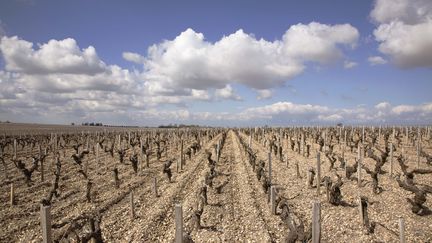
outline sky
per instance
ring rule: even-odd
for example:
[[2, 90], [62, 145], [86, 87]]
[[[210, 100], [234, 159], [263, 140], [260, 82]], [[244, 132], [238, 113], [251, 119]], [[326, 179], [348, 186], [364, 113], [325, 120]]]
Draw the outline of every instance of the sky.
[[116, 125], [156, 126], [163, 124], [191, 124], [215, 126], [246, 126], [331, 125], [336, 123], [377, 125], [420, 124], [432, 124], [432, 0], [376, 0], [348, 1], [344, 0], [262, 1], [96, 1], [65, 1], [11, 0], [0, 2], [0, 121], [60, 124], [91, 122]]

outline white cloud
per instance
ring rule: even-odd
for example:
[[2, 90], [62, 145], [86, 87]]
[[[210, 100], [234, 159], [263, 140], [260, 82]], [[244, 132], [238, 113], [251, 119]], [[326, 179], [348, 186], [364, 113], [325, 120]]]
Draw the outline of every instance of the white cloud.
[[370, 14], [373, 20], [379, 23], [389, 23], [395, 21], [400, 21], [404, 22], [408, 24], [416, 24], [425, 20], [432, 15], [432, 2], [429, 0], [376, 0], [374, 7]]
[[271, 98], [273, 93], [272, 90], [267, 89], [264, 89], [260, 90], [256, 90], [257, 94], [258, 94], [256, 98], [259, 100], [271, 99], [269, 98]]
[[22, 93], [25, 91], [17, 85], [15, 85], [14, 81], [17, 76], [17, 74], [12, 74], [14, 73], [7, 72], [0, 70], [0, 99], [16, 99], [18, 94]]
[[[0, 101], [2, 114], [15, 114], [51, 117], [54, 113], [61, 117], [71, 119], [83, 119], [91, 117], [104, 117], [111, 119], [105, 113], [116, 110], [133, 113], [139, 110], [145, 110], [160, 105], [169, 104], [183, 106], [188, 102], [195, 100], [207, 101], [211, 99], [207, 90], [200, 90], [187, 88], [174, 90], [165, 90], [166, 94], [162, 93], [164, 86], [150, 85], [145, 81], [143, 73], [135, 70], [131, 71], [115, 65], [108, 65], [98, 58], [96, 51], [92, 46], [81, 50], [73, 39], [57, 40], [51, 40], [47, 43], [39, 45], [37, 49], [33, 49], [33, 43], [13, 37], [4, 37], [0, 43], [1, 53], [5, 61], [5, 70], [0, 70]], [[125, 53], [126, 58], [131, 56]]]
[[[416, 105], [403, 105], [393, 106], [387, 102], [382, 102], [372, 107], [368, 107], [363, 105], [353, 108], [332, 108], [325, 106], [306, 104], [298, 104], [290, 102], [278, 102], [268, 105], [248, 108], [238, 113], [216, 112], [186, 112], [187, 110], [180, 109], [179, 111], [163, 111], [152, 109], [148, 112], [142, 112], [144, 119], [151, 117], [157, 119], [166, 118], [165, 122], [173, 122], [172, 119], [177, 119], [177, 121], [188, 121], [189, 123], [210, 124], [219, 124], [224, 123], [228, 125], [245, 124], [275, 124], [279, 125], [298, 124], [333, 124], [340, 122], [347, 124], [380, 124], [384, 123], [391, 124], [424, 124], [432, 122], [432, 103]], [[181, 116], [179, 112], [186, 115]]]
[[139, 64], [143, 64], [145, 60], [146, 59], [142, 56], [136, 53], [130, 52], [124, 52], [123, 51], [122, 56], [125, 60]]
[[425, 104], [416, 106], [412, 105], [400, 105], [392, 108], [391, 111], [393, 113], [397, 115], [408, 114], [412, 113], [416, 113], [422, 116], [432, 113], [432, 103], [429, 103]]
[[322, 63], [326, 63], [334, 61], [342, 56], [340, 49], [336, 46], [339, 44], [344, 44], [353, 47], [356, 45], [359, 35], [358, 31], [352, 26], [348, 24], [330, 26], [314, 22], [307, 25], [301, 24], [294, 25], [290, 27], [283, 37], [283, 48], [288, 55], [293, 58], [308, 61], [314, 61]]
[[328, 123], [341, 122], [349, 124], [356, 124], [365, 123], [369, 124], [386, 123], [424, 124], [432, 122], [432, 103], [416, 105], [403, 105], [393, 106], [387, 102], [382, 102], [370, 108], [365, 106], [359, 106], [355, 108], [332, 108], [325, 106], [306, 104], [297, 104], [289, 102], [278, 102], [273, 104], [264, 106], [249, 108], [238, 114], [236, 120], [246, 120], [259, 122], [259, 120], [264, 120], [270, 124], [279, 123], [284, 124], [296, 123], [300, 124], [321, 123]]
[[372, 57], [368, 57], [368, 62], [372, 65], [380, 65], [385, 64], [388, 62], [380, 56], [370, 56]]
[[290, 27], [283, 36], [281, 40], [269, 41], [262, 39], [257, 39], [251, 34], [247, 34], [241, 29], [234, 33], [224, 37], [214, 43], [206, 41], [203, 34], [190, 29], [183, 32], [173, 40], [167, 40], [159, 44], [154, 45], [149, 48], [145, 63], [145, 76], [150, 85], [157, 85], [167, 89], [191, 88], [200, 89], [214, 88], [222, 89], [229, 83], [240, 83], [255, 89], [267, 89], [280, 86], [286, 81], [298, 75], [304, 71], [306, 62], [317, 62], [323, 64], [334, 61], [342, 56], [341, 45], [355, 46], [359, 35], [357, 30], [349, 24], [339, 25], [327, 25], [313, 22], [307, 25], [299, 24]]
[[380, 102], [382, 103], [377, 103], [379, 104], [375, 105], [375, 109], [382, 110], [383, 110], [387, 109], [391, 106], [390, 103], [386, 102]]
[[308, 117], [327, 112], [329, 108], [324, 106], [315, 105], [307, 104], [297, 104], [289, 102], [278, 102], [273, 104], [259, 107], [249, 108], [245, 110], [243, 114], [247, 114], [251, 116], [255, 116], [265, 118], [270, 118], [274, 116], [286, 115], [290, 116], [291, 115], [297, 115], [301, 117], [305, 116]]
[[7, 71], [13, 71], [28, 74], [46, 74], [55, 73], [78, 74], [85, 74], [92, 75], [103, 72], [106, 66], [99, 58], [94, 47], [90, 46], [82, 50], [77, 45], [76, 41], [70, 38], [62, 40], [50, 40], [48, 43], [40, 45], [37, 50], [33, 49], [33, 43], [13, 37], [5, 37], [1, 38], [0, 49], [5, 60]]
[[231, 86], [231, 85], [227, 84], [229, 85], [224, 86], [226, 87], [222, 89], [217, 89], [215, 92], [215, 96], [218, 98], [226, 99], [235, 100], [239, 101], [242, 100], [241, 96], [238, 95]]
[[[25, 117], [30, 121], [48, 119], [62, 119], [66, 121], [78, 121], [86, 119], [125, 122], [134, 122], [135, 124], [183, 121], [217, 125], [218, 122], [229, 124], [259, 121], [270, 124], [275, 121], [286, 124], [295, 122], [330, 123], [338, 121], [348, 123], [398, 121], [405, 122], [432, 122], [432, 104], [392, 106], [389, 102], [382, 102], [371, 108], [359, 107], [351, 109], [333, 108], [321, 105], [280, 102], [264, 106], [253, 107], [235, 112], [192, 112], [186, 107], [189, 103], [197, 101], [214, 101], [222, 99], [242, 100], [234, 89], [234, 83], [241, 83], [257, 92], [257, 99], [267, 99], [272, 97], [272, 91], [289, 79], [304, 71], [308, 62], [329, 63], [343, 56], [341, 46], [354, 47], [358, 37], [358, 31], [349, 25], [326, 25], [312, 23], [307, 25], [299, 24], [291, 27], [283, 36], [281, 40], [269, 41], [257, 38], [240, 30], [213, 43], [206, 41], [203, 35], [188, 29], [173, 40], [160, 43], [149, 48], [148, 56], [144, 57], [136, 53], [124, 52], [123, 57], [127, 60], [143, 64], [143, 71], [125, 69], [115, 65], [109, 65], [101, 60], [92, 46], [81, 49], [74, 39], [51, 40], [34, 48], [33, 43], [14, 37], [3, 37], [0, 46], [5, 63], [5, 70], [0, 70], [0, 116], [5, 117]], [[316, 46], [306, 42], [304, 38], [313, 40]], [[346, 61], [345, 65], [352, 66], [353, 62]], [[214, 96], [210, 95], [209, 90], [214, 90]], [[304, 46], [297, 44], [304, 42]]]
[[208, 92], [209, 91], [204, 90], [200, 90], [192, 89], [191, 91], [191, 95], [193, 99], [200, 100], [208, 100], [206, 101], [210, 100], [210, 96]]
[[424, 67], [432, 67], [432, 2], [429, 0], [377, 0], [371, 14], [372, 19], [378, 23], [378, 27], [374, 31], [374, 35], [379, 44], [379, 51], [391, 57], [392, 61], [398, 66], [403, 68]]
[[344, 68], [346, 69], [350, 69], [355, 67], [359, 64], [358, 63], [351, 61], [349, 61], [345, 60], [344, 63]]
[[[94, 47], [81, 48], [74, 39], [53, 40], [40, 44], [35, 44], [17, 37], [1, 37], [0, 48], [6, 69], [0, 71], [0, 100], [3, 111], [12, 112], [15, 108], [20, 109], [20, 114], [58, 114], [71, 117], [95, 117], [94, 113], [108, 117], [105, 112], [117, 109], [125, 113], [148, 109], [169, 104], [185, 107], [189, 101], [216, 101], [221, 99], [242, 100], [233, 88], [232, 84], [239, 83], [252, 88], [259, 93], [258, 99], [271, 98], [271, 88], [282, 86], [288, 80], [303, 72], [308, 62], [316, 62], [322, 64], [331, 62], [342, 56], [342, 46], [354, 46], [358, 38], [358, 31], [350, 25], [325, 25], [313, 22], [309, 24], [297, 24], [288, 29], [280, 40], [270, 41], [255, 38], [253, 34], [248, 34], [241, 30], [226, 36], [215, 42], [206, 41], [203, 34], [188, 29], [172, 40], [167, 40], [149, 47], [146, 56], [131, 52], [123, 52], [122, 56], [126, 60], [143, 65], [143, 71], [125, 69], [115, 65], [109, 65], [100, 59]], [[303, 48], [299, 42], [305, 42], [305, 38], [310, 40]], [[214, 90], [214, 97], [210, 97], [209, 90]]]
[[173, 121], [181, 121], [190, 120], [191, 118], [191, 113], [187, 110], [186, 109], [182, 109], [174, 111], [162, 111], [155, 109], [151, 109], [144, 111], [138, 113], [146, 119], [160, 119], [168, 121], [172, 120]]
[[318, 119], [326, 122], [331, 122], [340, 121], [344, 118], [340, 115], [338, 114], [333, 114], [331, 115], [318, 115]]

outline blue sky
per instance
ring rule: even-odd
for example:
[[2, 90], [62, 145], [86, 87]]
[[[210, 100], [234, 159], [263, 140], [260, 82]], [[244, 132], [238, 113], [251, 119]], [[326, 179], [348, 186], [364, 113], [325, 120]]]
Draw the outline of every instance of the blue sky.
[[0, 1], [0, 119], [21, 122], [62, 123], [93, 121], [109, 124], [154, 125], [172, 123], [212, 125], [256, 125], [333, 124], [339, 122], [350, 124], [427, 124], [432, 122], [432, 4], [429, 0], [327, 1], [68, 1], [20, 1]]

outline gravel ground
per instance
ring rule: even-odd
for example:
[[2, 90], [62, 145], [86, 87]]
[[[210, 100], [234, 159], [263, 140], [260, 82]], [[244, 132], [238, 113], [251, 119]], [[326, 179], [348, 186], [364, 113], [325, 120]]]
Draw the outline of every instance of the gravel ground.
[[[133, 173], [130, 164], [119, 164], [118, 159], [103, 153], [98, 164], [93, 153], [89, 157], [89, 175], [93, 180], [95, 193], [92, 204], [85, 201], [85, 180], [78, 176], [76, 166], [70, 161], [71, 149], [65, 150], [63, 156], [61, 187], [61, 197], [54, 201], [52, 208], [53, 222], [58, 223], [103, 208], [101, 228], [104, 240], [108, 242], [172, 242], [175, 234], [174, 209], [175, 203], [181, 203], [183, 208], [184, 226], [185, 231], [196, 242], [283, 242], [289, 230], [279, 216], [271, 214], [267, 195], [248, 161], [240, 140], [249, 141], [249, 136], [240, 132], [239, 138], [232, 130], [228, 130], [219, 161], [216, 165], [217, 176], [213, 179], [214, 187], [207, 190], [208, 202], [201, 217], [202, 229], [195, 229], [192, 224], [192, 215], [198, 204], [200, 188], [204, 185], [204, 179], [209, 167], [206, 156], [206, 150], [212, 152], [212, 159], [216, 160], [213, 147], [223, 138], [221, 133], [210, 140], [204, 139], [203, 148], [187, 162], [182, 172], [176, 173], [174, 164], [171, 168], [173, 172], [173, 180], [171, 184], [162, 172], [163, 163], [168, 159], [178, 159], [179, 150], [178, 141], [170, 141], [168, 156], [164, 156], [159, 160], [151, 159], [149, 168], [141, 168], [137, 175]], [[420, 217], [412, 213], [406, 199], [413, 195], [398, 186], [396, 181], [387, 174], [379, 177], [379, 182], [385, 191], [378, 195], [372, 192], [370, 176], [362, 169], [362, 187], [357, 187], [357, 182], [345, 179], [343, 169], [329, 170], [329, 163], [323, 154], [321, 158], [321, 177], [330, 176], [334, 182], [337, 173], [342, 176], [344, 184], [341, 189], [344, 200], [354, 207], [334, 206], [326, 202], [325, 188], [318, 194], [316, 188], [309, 189], [306, 185], [306, 173], [309, 167], [316, 167], [316, 146], [311, 147], [311, 156], [307, 158], [289, 148], [286, 137], [282, 142], [285, 159], [281, 160], [272, 154], [272, 184], [278, 186], [279, 195], [288, 199], [291, 211], [296, 213], [305, 223], [306, 230], [310, 229], [312, 201], [317, 200], [321, 201], [321, 218], [322, 242], [399, 242], [398, 218], [402, 216], [405, 220], [407, 242], [432, 242], [432, 215]], [[0, 201], [3, 206], [0, 210], [1, 221], [0, 242], [40, 242], [39, 203], [49, 190], [53, 176], [51, 172], [46, 175], [45, 183], [40, 181], [40, 172], [36, 171], [33, 176], [34, 182], [30, 188], [26, 186], [20, 173], [8, 160], [8, 179], [2, 180]], [[375, 233], [368, 235], [361, 226], [357, 204], [359, 195], [368, 196], [370, 204], [368, 210], [370, 220], [377, 223]], [[255, 136], [252, 140], [252, 150], [257, 153], [257, 158], [266, 162], [267, 169], [269, 147], [258, 141], [259, 137]], [[112, 171], [115, 165], [120, 170], [121, 188], [114, 188]], [[17, 197], [17, 205], [9, 206], [10, 181], [14, 183]], [[415, 176], [416, 182], [432, 186], [432, 174]], [[130, 212], [130, 198], [132, 190], [134, 195], [135, 213], [136, 217], [132, 218]], [[356, 152], [344, 151], [349, 165], [353, 165]], [[411, 159], [415, 158], [415, 151], [413, 147], [407, 147], [405, 153]], [[47, 157], [48, 172], [54, 169], [52, 157]], [[374, 164], [374, 160], [366, 158], [363, 163], [371, 169]], [[159, 197], [154, 194], [153, 187], [154, 177], [157, 181]], [[425, 205], [432, 209], [432, 197], [428, 194]], [[57, 239], [65, 228], [54, 230], [54, 235]], [[32, 151], [25, 150], [20, 152], [24, 158]], [[219, 194], [214, 188], [225, 183]], [[395, 174], [400, 173], [399, 165], [394, 164]], [[188, 138], [185, 143], [185, 147], [195, 140]], [[300, 179], [296, 175], [296, 163], [299, 167]], [[336, 153], [341, 153], [341, 147], [335, 146]], [[382, 168], [389, 172], [389, 163]], [[413, 160], [409, 162], [410, 168], [416, 164]]]

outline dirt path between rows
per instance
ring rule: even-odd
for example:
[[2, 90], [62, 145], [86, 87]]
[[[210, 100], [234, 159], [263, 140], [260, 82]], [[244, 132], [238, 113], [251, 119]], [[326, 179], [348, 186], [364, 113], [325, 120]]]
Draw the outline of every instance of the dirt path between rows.
[[[201, 219], [202, 229], [194, 229], [190, 220], [198, 200], [199, 190], [204, 184], [204, 177], [208, 168], [206, 159], [202, 158], [202, 163], [197, 165], [193, 179], [183, 182], [187, 185], [181, 188], [181, 192], [174, 201], [181, 201], [183, 208], [184, 228], [195, 242], [279, 242], [283, 240], [287, 229], [277, 216], [271, 215], [269, 205], [267, 201], [267, 196], [263, 191], [261, 185], [243, 153], [240, 143], [233, 131], [228, 131], [226, 139], [219, 160], [216, 165], [217, 176], [213, 181], [213, 187], [209, 187], [207, 192], [208, 204], [204, 206], [204, 210]], [[174, 238], [175, 223], [173, 211], [175, 202], [169, 202], [164, 205], [170, 208], [159, 210], [163, 213], [158, 213], [159, 217], [157, 222], [149, 222], [148, 219], [155, 219], [151, 215], [141, 227], [142, 234], [139, 239], [147, 241], [171, 242]], [[215, 188], [224, 185], [219, 193]], [[213, 152], [212, 159], [217, 160]], [[208, 151], [213, 151], [213, 148], [208, 148]], [[133, 241], [138, 239], [133, 237]]]

